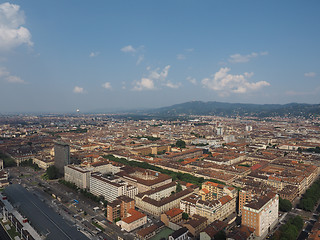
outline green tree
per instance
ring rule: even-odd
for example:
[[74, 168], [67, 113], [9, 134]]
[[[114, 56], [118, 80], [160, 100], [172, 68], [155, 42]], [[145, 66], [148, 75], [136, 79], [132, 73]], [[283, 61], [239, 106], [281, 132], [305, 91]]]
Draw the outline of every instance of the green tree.
[[183, 212], [182, 215], [182, 219], [187, 220], [189, 219], [189, 215], [187, 213]]
[[299, 206], [303, 209], [307, 211], [312, 211], [314, 207], [314, 201], [310, 198], [305, 198], [307, 199], [302, 199], [299, 204]]
[[55, 179], [59, 178], [59, 174], [60, 175], [58, 170], [55, 166], [51, 165], [53, 166], [48, 167], [46, 171], [46, 173], [48, 177], [49, 180]]
[[284, 236], [284, 238], [289, 239], [296, 239], [298, 235], [298, 231], [296, 227], [293, 225], [289, 225], [287, 229], [285, 229], [287, 230], [283, 232], [281, 240]]
[[177, 183], [176, 187], [176, 191], [177, 193], [182, 191], [182, 187], [180, 183]]
[[290, 201], [289, 200], [280, 198], [279, 201], [279, 210], [284, 212], [288, 212], [291, 211], [292, 207], [292, 205]]
[[214, 235], [214, 239], [217, 240], [226, 240], [226, 235], [225, 231], [222, 230], [220, 231], [216, 234]]
[[298, 230], [303, 228], [304, 223], [302, 218], [298, 215], [297, 216], [296, 215], [292, 221], [292, 224], [296, 226]]
[[176, 147], [181, 148], [185, 148], [186, 146], [186, 145], [185, 141], [182, 140], [180, 139], [176, 141]]

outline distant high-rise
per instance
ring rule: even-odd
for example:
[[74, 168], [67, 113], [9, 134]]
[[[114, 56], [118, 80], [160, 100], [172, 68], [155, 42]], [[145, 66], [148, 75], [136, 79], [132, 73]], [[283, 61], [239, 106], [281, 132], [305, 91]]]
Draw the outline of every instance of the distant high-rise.
[[64, 166], [70, 164], [70, 147], [67, 143], [61, 142], [55, 142], [54, 149], [54, 163], [55, 167], [59, 170], [60, 173], [64, 173]]
[[224, 132], [224, 130], [222, 126], [218, 126], [216, 129], [217, 133], [218, 136], [222, 136]]

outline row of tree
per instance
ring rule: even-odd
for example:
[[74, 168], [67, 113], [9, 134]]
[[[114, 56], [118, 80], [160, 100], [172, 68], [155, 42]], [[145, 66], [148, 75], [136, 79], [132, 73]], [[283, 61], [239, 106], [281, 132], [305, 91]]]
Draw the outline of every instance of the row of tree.
[[279, 198], [279, 210], [283, 212], [287, 212], [291, 211], [292, 207], [292, 205], [290, 201], [286, 199]]
[[4, 160], [3, 161], [4, 166], [5, 168], [10, 167], [14, 167], [16, 166], [16, 162], [13, 160], [15, 159], [13, 159], [6, 154], [2, 152], [0, 152], [0, 159]]
[[192, 175], [188, 173], [176, 172], [170, 170], [159, 168], [161, 167], [154, 166], [146, 162], [130, 161], [127, 160], [123, 158], [119, 158], [115, 157], [112, 155], [106, 155], [103, 157], [112, 161], [117, 162], [134, 167], [138, 167], [146, 169], [150, 169], [171, 176], [173, 180], [179, 180], [195, 184], [201, 186], [202, 183], [206, 181], [217, 182], [215, 183], [225, 184], [224, 182], [214, 179], [205, 180], [203, 177], [197, 177]]
[[299, 207], [307, 211], [312, 211], [319, 200], [320, 198], [320, 179], [319, 179], [313, 183], [309, 189], [305, 192], [300, 200], [299, 205]]
[[30, 159], [25, 161], [24, 161], [20, 163], [20, 166], [25, 166], [30, 167], [37, 171], [38, 170], [40, 170], [40, 168], [35, 162], [34, 164], [32, 159]]
[[288, 240], [297, 239], [298, 236], [304, 225], [303, 220], [300, 216], [299, 217], [298, 215], [293, 218], [289, 219], [289, 221], [285, 224], [280, 227], [271, 238], [273, 240]]

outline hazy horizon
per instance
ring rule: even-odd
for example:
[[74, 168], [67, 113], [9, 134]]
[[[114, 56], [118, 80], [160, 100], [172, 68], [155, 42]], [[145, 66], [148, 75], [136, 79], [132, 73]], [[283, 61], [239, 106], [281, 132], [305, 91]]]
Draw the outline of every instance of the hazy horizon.
[[320, 75], [319, 71], [320, 55], [320, 33], [317, 25], [320, 21], [319, 9], [320, 2], [315, 0], [305, 2], [297, 1], [201, 1], [95, 1], [52, 1], [46, 2], [31, 0], [27, 1], [18, 0], [0, 3], [0, 113], [71, 113], [79, 109], [83, 113], [100, 110], [117, 111], [158, 108], [191, 101], [212, 101], [234, 103], [273, 104], [301, 103], [320, 104]]

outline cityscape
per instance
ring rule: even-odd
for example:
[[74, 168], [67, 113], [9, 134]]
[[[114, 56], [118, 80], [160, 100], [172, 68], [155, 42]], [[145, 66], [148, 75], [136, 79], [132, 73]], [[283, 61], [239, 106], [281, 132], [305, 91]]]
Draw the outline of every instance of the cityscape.
[[320, 240], [320, 86], [319, 75], [320, 51], [319, 12], [320, 2], [313, 0], [307, 2], [289, 1], [167, 1], [74, 1], [29, 1], [15, 0], [0, 3], [0, 240], [7, 240], [278, 240]]

